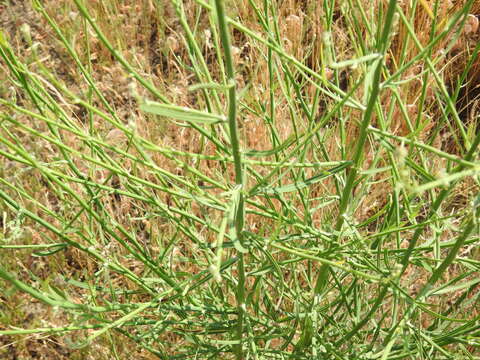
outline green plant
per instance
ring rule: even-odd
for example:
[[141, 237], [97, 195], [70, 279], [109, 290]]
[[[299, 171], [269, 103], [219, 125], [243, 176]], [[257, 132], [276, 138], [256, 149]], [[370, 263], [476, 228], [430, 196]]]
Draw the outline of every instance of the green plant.
[[[311, 2], [304, 10], [304, 18], [287, 16], [279, 1], [225, 3], [221, 0], [171, 1], [178, 38], [164, 30], [166, 67], [175, 67], [175, 77], [165, 70], [155, 78], [153, 60], [149, 76], [140, 50], [128, 46], [126, 37], [106, 32], [115, 14], [125, 16], [116, 1], [96, 4], [75, 0], [71, 16], [60, 24], [48, 3], [33, 0], [34, 10], [50, 27], [74, 79], [70, 82], [43, 59], [44, 50], [32, 40], [32, 28], [24, 27], [22, 37], [29, 54], [25, 57], [5, 32], [0, 33], [2, 76], [10, 88], [1, 89], [0, 153], [2, 157], [0, 197], [4, 216], [0, 274], [9, 297], [21, 294], [37, 300], [59, 313], [64, 325], [21, 328], [6, 316], [0, 335], [23, 336], [30, 334], [62, 335], [73, 350], [104, 342], [114, 357], [122, 358], [121, 338], [159, 358], [332, 359], [474, 358], [479, 355], [478, 282], [479, 261], [473, 250], [479, 241], [478, 149], [480, 134], [464, 121], [456, 107], [458, 94], [476, 61], [479, 45], [470, 53], [465, 44], [461, 81], [448, 83], [449, 51], [459, 40], [474, 0], [469, 0], [443, 16], [441, 2], [414, 1], [408, 6], [395, 0], [377, 2], [372, 9], [359, 0]], [[124, 77], [123, 102], [119, 105], [112, 93], [117, 75]], [[424, 34], [415, 28], [423, 11], [427, 17]], [[112, 70], [112, 86], [107, 86], [99, 75]], [[155, 10], [170, 11], [162, 1], [155, 1]], [[242, 6], [249, 7], [251, 19], [242, 19]], [[453, 150], [442, 145], [441, 137], [447, 134]], [[316, 25], [322, 28], [321, 38], [312, 37]], [[251, 59], [241, 59], [249, 42]], [[183, 86], [176, 94], [172, 83], [177, 79]], [[455, 203], [463, 186], [464, 203]], [[151, 22], [168, 21], [164, 14]], [[69, 333], [82, 334], [72, 340]]]

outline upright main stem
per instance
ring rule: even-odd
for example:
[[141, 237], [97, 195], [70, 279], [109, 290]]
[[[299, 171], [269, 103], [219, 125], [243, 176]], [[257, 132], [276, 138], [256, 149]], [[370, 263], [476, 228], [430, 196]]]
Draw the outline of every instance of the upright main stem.
[[371, 121], [375, 106], [380, 93], [380, 86], [384, 57], [386, 53], [391, 29], [396, 8], [397, 0], [390, 0], [388, 7], [382, 34], [377, 43], [377, 51], [383, 55], [380, 59], [376, 60], [373, 76], [370, 89], [370, 94], [367, 105], [360, 128], [359, 134], [353, 158], [353, 165], [347, 178], [340, 203], [339, 209], [340, 213], [334, 230], [340, 231], [343, 225], [350, 198], [359, 169], [361, 165], [364, 148], [367, 138], [367, 129]]
[[[235, 169], [235, 184], [243, 188], [243, 184], [242, 161], [241, 157], [236, 118], [237, 108], [235, 76], [230, 40], [223, 0], [215, 0], [215, 4], [219, 27], [219, 31], [224, 53], [227, 81], [229, 87], [228, 94], [228, 120], [229, 130]], [[243, 359], [243, 345], [242, 347], [244, 321], [245, 303], [245, 275], [243, 254], [239, 252], [238, 275], [238, 283], [236, 296], [238, 317], [237, 326], [237, 337], [238, 343], [235, 348], [236, 357], [239, 360]], [[241, 189], [235, 217], [235, 224], [237, 239], [242, 243], [242, 235], [244, 224], [244, 203], [243, 190]]]

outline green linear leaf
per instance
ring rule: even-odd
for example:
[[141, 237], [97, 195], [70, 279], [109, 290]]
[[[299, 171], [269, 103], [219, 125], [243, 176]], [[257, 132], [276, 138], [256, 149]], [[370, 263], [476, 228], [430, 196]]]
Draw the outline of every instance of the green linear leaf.
[[191, 122], [195, 123], [214, 124], [223, 122], [227, 122], [225, 116], [203, 112], [201, 111], [185, 107], [182, 107], [174, 105], [169, 105], [147, 100], [144, 104], [140, 105], [140, 109], [143, 111], [165, 117], [181, 121]]
[[243, 154], [248, 157], [262, 157], [271, 156], [276, 154], [286, 149], [293, 144], [296, 140], [295, 136], [291, 136], [285, 141], [281, 144], [275, 148], [268, 150], [252, 150], [244, 151]]
[[265, 187], [259, 188], [256, 194], [276, 194], [295, 191], [299, 190], [319, 182], [324, 179], [334, 174], [343, 170], [352, 164], [348, 161], [333, 168], [324, 171], [310, 178], [300, 182], [296, 182], [291, 184], [279, 187]]
[[471, 280], [464, 283], [450, 286], [443, 288], [441, 287], [431, 292], [430, 295], [441, 295], [455, 291], [462, 290], [476, 284], [480, 282], [480, 278], [476, 278], [476, 279]]

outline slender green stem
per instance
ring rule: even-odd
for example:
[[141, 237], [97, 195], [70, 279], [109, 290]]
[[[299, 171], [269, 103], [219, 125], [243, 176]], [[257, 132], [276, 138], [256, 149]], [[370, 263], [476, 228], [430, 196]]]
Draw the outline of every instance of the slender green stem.
[[[235, 181], [236, 185], [241, 187], [235, 217], [235, 224], [237, 237], [241, 244], [243, 243], [244, 211], [244, 188], [243, 167], [240, 149], [237, 124], [237, 110], [236, 87], [234, 66], [226, 15], [224, 5], [224, 0], [215, 0], [215, 4], [221, 41], [224, 53], [224, 57], [228, 86], [228, 121], [235, 171]], [[236, 347], [236, 356], [238, 360], [243, 359], [243, 340], [244, 314], [246, 310], [245, 299], [245, 280], [244, 255], [240, 253], [239, 256], [237, 293], [236, 293], [238, 313], [237, 334], [237, 339], [239, 343]]]
[[390, 32], [396, 8], [397, 0], [390, 0], [389, 3], [384, 26], [381, 38], [377, 41], [377, 50], [381, 57], [374, 61], [372, 65], [374, 71], [370, 86], [370, 92], [368, 102], [359, 131], [359, 135], [353, 158], [353, 165], [350, 170], [348, 175], [339, 206], [339, 214], [335, 228], [338, 232], [341, 230], [347, 215], [346, 212], [358, 172], [360, 169], [362, 157], [367, 136], [367, 130], [372, 118], [372, 115], [376, 105], [380, 91], [380, 85], [383, 66], [389, 40]]

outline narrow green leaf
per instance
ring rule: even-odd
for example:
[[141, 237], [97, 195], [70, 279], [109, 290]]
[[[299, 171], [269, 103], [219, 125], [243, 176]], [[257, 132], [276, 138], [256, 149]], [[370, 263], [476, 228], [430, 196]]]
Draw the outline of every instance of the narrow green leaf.
[[328, 282], [329, 272], [330, 266], [323, 263], [318, 271], [318, 275], [314, 291], [314, 295], [318, 295], [322, 293], [324, 290]]
[[480, 282], [480, 278], [477, 278], [472, 280], [459, 284], [446, 287], [440, 287], [430, 292], [430, 295], [441, 295], [452, 292], [465, 289]]
[[291, 136], [291, 137], [278, 146], [270, 150], [249, 150], [244, 152], [244, 154], [248, 157], [262, 157], [271, 156], [276, 154], [286, 149], [290, 146], [296, 141], [295, 137]]
[[226, 118], [222, 115], [212, 114], [185, 107], [182, 107], [174, 105], [169, 105], [147, 100], [145, 103], [140, 106], [140, 110], [150, 113], [180, 121], [209, 124], [214, 124], [224, 122], [226, 122]]
[[61, 251], [62, 250], [66, 249], [68, 245], [64, 243], [60, 244], [57, 244], [59, 245], [47, 250], [34, 252], [32, 255], [33, 256], [38, 257], [49, 256]]
[[258, 193], [271, 194], [277, 194], [295, 191], [299, 190], [319, 182], [324, 179], [330, 176], [343, 170], [352, 163], [348, 161], [338, 166], [328, 170], [323, 171], [317, 175], [314, 176], [304, 181], [302, 181], [279, 187], [265, 187], [258, 189]]

